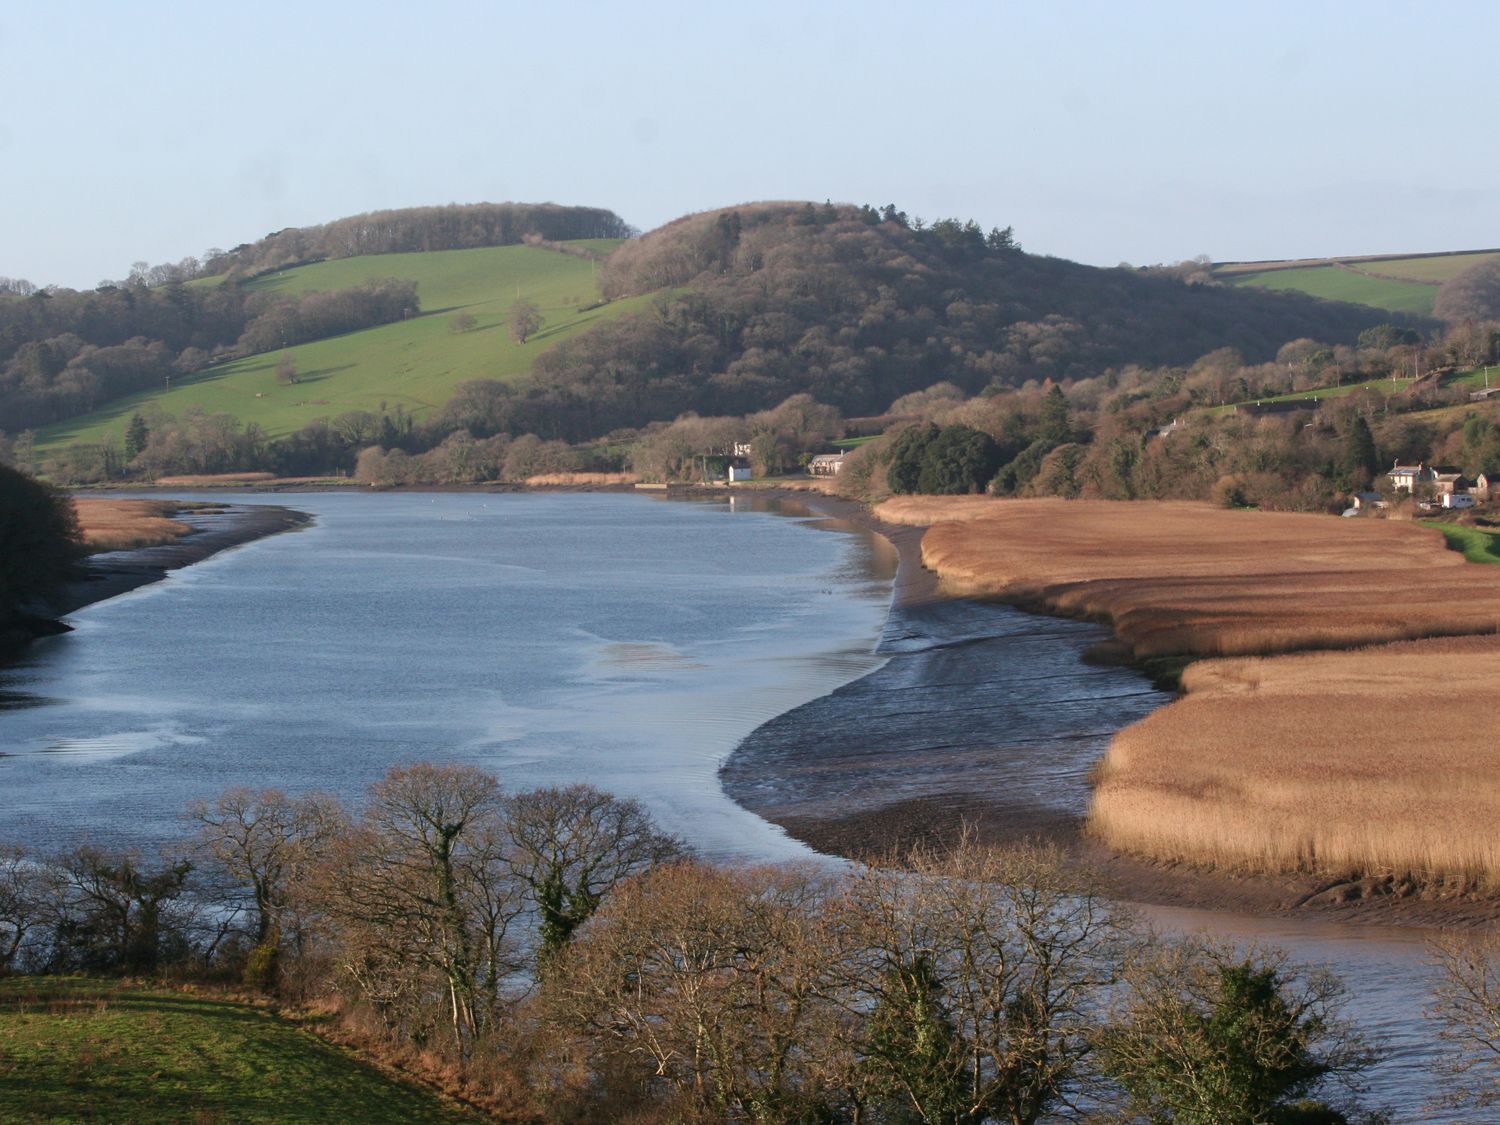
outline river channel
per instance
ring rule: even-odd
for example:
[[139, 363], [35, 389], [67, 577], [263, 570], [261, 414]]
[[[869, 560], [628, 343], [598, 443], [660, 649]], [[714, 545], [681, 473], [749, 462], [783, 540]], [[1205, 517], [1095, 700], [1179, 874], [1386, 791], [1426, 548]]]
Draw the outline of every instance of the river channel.
[[[809, 849], [725, 796], [718, 767], [756, 729], [833, 693], [855, 691], [916, 646], [908, 637], [881, 650], [895, 557], [879, 538], [763, 501], [677, 502], [635, 495], [306, 493], [276, 500], [312, 514], [312, 526], [235, 549], [71, 616], [75, 632], [39, 643], [22, 663], [0, 671], [0, 840], [50, 852], [83, 840], [147, 848], [184, 834], [183, 805], [233, 785], [330, 790], [351, 802], [392, 764], [422, 760], [467, 762], [495, 772], [510, 789], [583, 781], [640, 800], [709, 859], [767, 861], [809, 858]], [[1156, 703], [1120, 669], [1106, 681], [1075, 658], [1095, 628], [1050, 622], [1042, 629], [1006, 609], [1003, 623], [963, 639], [993, 645], [992, 723], [1005, 728], [974, 762], [984, 784], [1006, 784], [1000, 744], [1021, 764], [1027, 747], [1045, 749], [1046, 763], [1026, 770], [1020, 792], [1040, 788], [1074, 811], [1108, 732]], [[1282, 946], [1297, 959], [1330, 965], [1350, 985], [1350, 1015], [1391, 1049], [1372, 1079], [1374, 1100], [1394, 1107], [1398, 1120], [1456, 1120], [1420, 1108], [1437, 1087], [1423, 1012], [1430, 986], [1422, 932], [1154, 908], [1148, 917], [1162, 928]], [[1005, 683], [1025, 677], [1042, 662], [1064, 708], [1011, 700]], [[921, 770], [903, 769], [878, 780], [883, 786], [915, 785]], [[850, 740], [848, 729], [825, 731], [827, 740]]]

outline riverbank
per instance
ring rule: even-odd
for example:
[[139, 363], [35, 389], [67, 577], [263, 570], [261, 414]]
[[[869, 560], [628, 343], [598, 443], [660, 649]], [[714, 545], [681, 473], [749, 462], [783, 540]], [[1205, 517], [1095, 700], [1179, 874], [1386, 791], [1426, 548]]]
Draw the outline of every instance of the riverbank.
[[892, 524], [859, 504], [818, 497], [807, 504], [892, 539], [901, 561], [882, 648], [885, 668], [759, 728], [725, 763], [720, 777], [732, 797], [819, 851], [855, 858], [901, 850], [917, 842], [951, 838], [967, 823], [996, 844], [1042, 838], [1100, 871], [1110, 894], [1127, 902], [1276, 916], [1310, 914], [1333, 919], [1408, 926], [1479, 926], [1500, 920], [1500, 899], [1456, 884], [1412, 885], [1399, 877], [1247, 871], [1132, 855], [1106, 846], [1086, 830], [1098, 765], [1119, 732], [1154, 712], [1153, 722], [1172, 714], [1172, 696], [1153, 690], [1140, 668], [1102, 665], [1088, 658], [1121, 645], [1104, 625], [1040, 612], [1065, 612], [1034, 597], [1025, 599], [1028, 613], [998, 601], [949, 594], [923, 559], [923, 525]]
[[52, 607], [60, 617], [84, 607], [163, 579], [169, 572], [198, 563], [221, 552], [261, 538], [307, 525], [311, 518], [304, 513], [278, 505], [244, 504], [233, 503], [186, 507], [175, 512], [171, 518], [187, 527], [178, 538], [145, 546], [95, 553], [84, 560], [82, 577], [70, 583]]

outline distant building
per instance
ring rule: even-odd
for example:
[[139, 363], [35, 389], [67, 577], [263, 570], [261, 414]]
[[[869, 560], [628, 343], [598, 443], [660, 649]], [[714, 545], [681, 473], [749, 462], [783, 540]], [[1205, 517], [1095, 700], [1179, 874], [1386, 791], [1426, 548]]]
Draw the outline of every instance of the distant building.
[[1440, 495], [1446, 495], [1456, 492], [1467, 492], [1467, 484], [1459, 469], [1445, 466], [1433, 466], [1429, 471], [1429, 480], [1433, 484], [1435, 492]]
[[745, 459], [751, 457], [752, 447], [752, 442], [734, 442], [732, 450], [732, 456], [741, 459]]
[[1478, 500], [1487, 502], [1500, 492], [1500, 473], [1486, 470], [1479, 472], [1476, 476], [1474, 485], [1471, 491]]
[[1183, 428], [1183, 424], [1180, 419], [1175, 418], [1172, 422], [1164, 426], [1158, 427], [1151, 431], [1149, 437], [1165, 438]]
[[749, 462], [737, 459], [730, 462], [727, 469], [727, 479], [731, 483], [751, 480], [754, 476]]
[[1351, 510], [1362, 512], [1388, 506], [1377, 491], [1361, 491], [1355, 493], [1351, 500]]
[[1404, 465], [1397, 461], [1387, 475], [1393, 489], [1398, 491], [1415, 492], [1418, 486], [1430, 480], [1430, 473], [1424, 464]]
[[843, 452], [828, 454], [815, 455], [808, 464], [808, 470], [811, 475], [820, 476], [837, 476], [844, 465], [846, 454]]
[[1475, 507], [1476, 502], [1474, 496], [1466, 491], [1446, 492], [1441, 497], [1441, 507], [1445, 509], [1463, 509]]

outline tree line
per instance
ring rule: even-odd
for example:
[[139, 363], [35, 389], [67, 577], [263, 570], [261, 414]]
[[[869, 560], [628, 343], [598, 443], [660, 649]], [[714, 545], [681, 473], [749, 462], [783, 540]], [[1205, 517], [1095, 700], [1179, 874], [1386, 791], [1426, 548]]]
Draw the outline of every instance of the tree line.
[[[1045, 846], [989, 847], [963, 832], [953, 842], [853, 866], [723, 866], [698, 860], [639, 805], [583, 785], [511, 793], [471, 766], [422, 764], [391, 768], [353, 809], [325, 794], [232, 789], [187, 808], [188, 837], [155, 855], [83, 845], [52, 856], [0, 848], [0, 973], [84, 971], [233, 982], [289, 1003], [333, 999], [350, 1029], [460, 1075], [467, 1096], [518, 1121], [748, 1121], [774, 1123], [1032, 1122], [1077, 1119], [1228, 1124], [1363, 1121], [1358, 1081], [1380, 1054], [1342, 1019], [1342, 984], [1273, 952], [1152, 936], [1103, 896], [1089, 871]], [[1482, 1105], [1500, 1095], [1493, 1055], [1492, 947], [1446, 942], [1438, 952], [1444, 985], [1434, 1012], [1455, 1094]]]

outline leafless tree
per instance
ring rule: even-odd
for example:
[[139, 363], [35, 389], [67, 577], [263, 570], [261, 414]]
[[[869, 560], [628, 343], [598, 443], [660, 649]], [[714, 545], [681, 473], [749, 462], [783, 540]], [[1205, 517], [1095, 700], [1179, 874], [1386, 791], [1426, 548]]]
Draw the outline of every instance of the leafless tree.
[[54, 882], [47, 868], [17, 846], [0, 846], [0, 977], [24, 967], [47, 929], [55, 919], [51, 908], [54, 896], [51, 892]]
[[582, 784], [563, 788], [542, 788], [506, 798], [504, 824], [510, 844], [509, 859], [513, 873], [525, 886], [538, 916], [541, 945], [538, 960], [543, 963], [567, 943], [577, 928], [597, 910], [605, 895], [628, 877], [687, 855], [687, 847], [680, 839], [660, 831], [645, 808], [635, 800], [623, 799]]
[[1452, 1052], [1440, 1064], [1451, 1077], [1445, 1104], [1482, 1109], [1500, 1105], [1500, 941], [1493, 936], [1478, 937], [1456, 934], [1446, 935], [1432, 944], [1432, 954], [1440, 974], [1434, 1001], [1427, 1014], [1438, 1025], [1440, 1038]]
[[502, 989], [518, 968], [509, 929], [524, 905], [507, 880], [499, 789], [494, 777], [469, 767], [422, 764], [394, 768], [373, 786], [362, 817], [336, 840], [311, 892], [329, 914], [340, 964], [364, 997], [396, 1019], [424, 1019], [430, 997], [439, 994], [456, 1049], [465, 1058], [477, 1037], [490, 1025], [502, 998]]
[[508, 325], [512, 339], [519, 344], [523, 344], [541, 328], [544, 322], [541, 312], [537, 305], [528, 299], [522, 298], [512, 304], [508, 313]]

